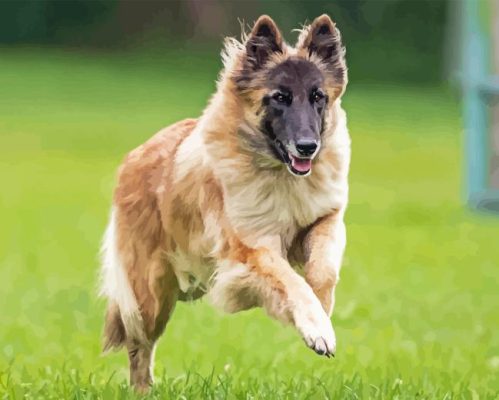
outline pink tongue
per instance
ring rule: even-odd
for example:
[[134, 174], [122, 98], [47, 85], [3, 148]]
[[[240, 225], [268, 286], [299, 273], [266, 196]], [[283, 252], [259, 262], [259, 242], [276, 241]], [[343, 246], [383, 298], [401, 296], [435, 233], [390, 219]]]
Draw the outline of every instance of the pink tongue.
[[313, 162], [309, 159], [300, 159], [293, 156], [291, 156], [292, 166], [296, 171], [303, 172], [308, 172], [311, 168], [311, 162]]

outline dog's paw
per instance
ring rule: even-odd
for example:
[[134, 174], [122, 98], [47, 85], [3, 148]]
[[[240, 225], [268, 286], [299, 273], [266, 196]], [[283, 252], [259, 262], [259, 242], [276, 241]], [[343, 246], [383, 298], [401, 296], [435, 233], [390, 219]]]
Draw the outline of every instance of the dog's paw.
[[317, 332], [310, 334], [304, 335], [303, 337], [306, 344], [319, 355], [324, 355], [327, 357], [335, 356], [336, 348], [336, 341], [335, 337], [334, 332], [330, 324], [330, 328], [321, 333]]
[[327, 340], [323, 337], [319, 337], [314, 339], [305, 340], [308, 346], [318, 354], [320, 355], [324, 355], [329, 358], [335, 356], [335, 346], [334, 341], [329, 341], [329, 345]]
[[327, 357], [334, 356], [336, 351], [336, 340], [334, 331], [330, 319], [321, 308], [314, 313], [309, 311], [304, 315], [299, 316], [295, 319], [297, 327], [301, 334], [306, 344], [319, 355], [324, 355]]

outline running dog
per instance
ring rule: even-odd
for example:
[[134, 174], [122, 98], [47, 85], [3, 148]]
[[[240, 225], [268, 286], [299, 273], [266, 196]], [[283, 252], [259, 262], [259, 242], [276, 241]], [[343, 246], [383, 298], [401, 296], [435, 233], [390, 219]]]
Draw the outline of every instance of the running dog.
[[328, 15], [322, 15], [303, 28], [294, 47], [285, 43], [274, 21], [265, 14], [257, 20], [249, 34], [243, 34], [242, 41], [227, 37], [222, 55], [224, 65], [214, 95], [200, 118], [183, 120], [162, 130], [126, 157], [119, 171], [110, 220], [103, 242], [102, 293], [108, 300], [104, 332], [104, 350], [126, 346], [129, 355], [131, 384], [139, 391], [146, 391], [152, 382], [152, 366], [156, 341], [164, 330], [177, 300], [188, 301], [206, 295], [214, 305], [230, 313], [261, 306], [273, 318], [295, 327], [307, 345], [317, 353], [326, 356], [335, 355], [336, 341], [330, 318], [346, 240], [344, 217], [348, 196], [348, 173], [350, 158], [350, 140], [341, 101], [347, 82], [345, 51], [337, 28]]

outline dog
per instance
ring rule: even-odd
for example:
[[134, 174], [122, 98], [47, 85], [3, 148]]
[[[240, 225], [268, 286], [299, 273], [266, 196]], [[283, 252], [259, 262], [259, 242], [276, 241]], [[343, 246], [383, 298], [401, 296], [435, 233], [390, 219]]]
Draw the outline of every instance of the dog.
[[308, 346], [320, 355], [334, 356], [336, 339], [330, 318], [346, 241], [344, 217], [348, 199], [348, 173], [350, 161], [350, 140], [341, 99], [347, 84], [345, 53], [338, 28], [328, 15], [322, 15], [303, 28], [294, 47], [286, 44], [276, 24], [269, 16], [263, 15], [255, 23], [250, 33], [242, 35], [242, 41], [227, 37], [222, 55], [224, 66], [219, 78], [216, 91], [200, 118], [183, 120], [168, 127], [128, 154], [119, 170], [110, 219], [103, 241], [102, 254], [102, 293], [108, 300], [104, 331], [104, 350], [127, 348], [129, 357], [131, 386], [146, 392], [153, 382], [152, 367], [156, 342], [163, 332], [177, 301], [190, 301], [206, 295], [214, 305], [230, 313], [261, 306], [272, 318], [295, 327]]

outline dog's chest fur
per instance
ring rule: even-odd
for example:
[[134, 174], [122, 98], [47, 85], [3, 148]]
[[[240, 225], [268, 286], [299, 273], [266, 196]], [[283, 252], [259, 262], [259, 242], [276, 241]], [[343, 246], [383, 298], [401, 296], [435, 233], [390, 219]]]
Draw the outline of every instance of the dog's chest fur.
[[327, 173], [323, 167], [317, 166], [311, 177], [303, 178], [293, 177], [285, 170], [283, 174], [260, 176], [256, 173], [252, 180], [225, 188], [225, 201], [226, 211], [232, 224], [238, 232], [263, 236], [267, 235], [272, 236], [279, 235], [284, 249], [288, 249], [298, 230], [312, 224], [319, 218], [329, 213], [333, 210], [341, 208], [346, 203], [347, 189], [346, 181], [337, 180], [331, 172]]

